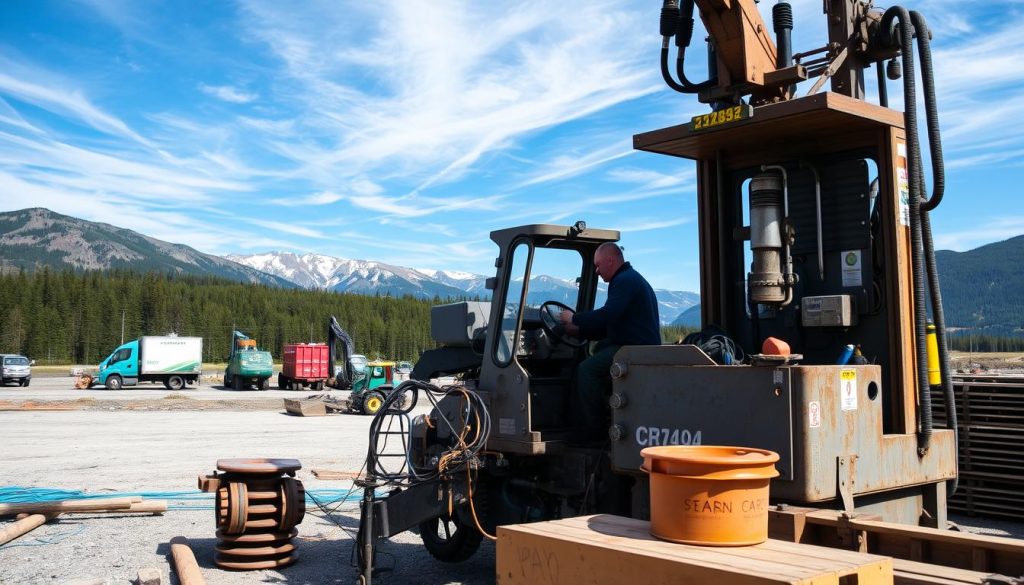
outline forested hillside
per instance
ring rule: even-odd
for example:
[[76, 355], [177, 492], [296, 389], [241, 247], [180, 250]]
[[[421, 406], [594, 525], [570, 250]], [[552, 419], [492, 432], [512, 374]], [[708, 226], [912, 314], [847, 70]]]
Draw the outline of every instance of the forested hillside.
[[0, 275], [0, 352], [22, 353], [42, 362], [96, 364], [120, 344], [123, 313], [125, 340], [174, 332], [180, 335], [204, 337], [204, 361], [221, 361], [228, 354], [233, 327], [255, 338], [261, 348], [269, 350], [279, 360], [284, 342], [325, 342], [329, 316], [334, 315], [355, 340], [357, 353], [388, 359], [414, 359], [422, 350], [433, 347], [429, 327], [430, 300], [351, 295], [237, 283], [213, 278], [119, 271], [107, 272], [55, 272], [45, 269], [32, 273]]
[[1024, 325], [1024, 258], [1024, 236], [1018, 236], [1007, 240], [990, 244], [966, 252], [936, 251], [936, 258], [942, 285], [943, 300], [948, 326], [955, 327], [972, 328], [975, 333], [1002, 336], [1008, 335], [1021, 336]]

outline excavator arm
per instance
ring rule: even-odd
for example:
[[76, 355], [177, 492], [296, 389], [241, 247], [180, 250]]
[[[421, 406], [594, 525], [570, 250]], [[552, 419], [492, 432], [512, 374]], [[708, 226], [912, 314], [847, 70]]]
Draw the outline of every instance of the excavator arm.
[[694, 0], [703, 23], [713, 40], [717, 56], [719, 86], [730, 86], [741, 83], [764, 87], [766, 74], [776, 70], [776, 47], [753, 0]]

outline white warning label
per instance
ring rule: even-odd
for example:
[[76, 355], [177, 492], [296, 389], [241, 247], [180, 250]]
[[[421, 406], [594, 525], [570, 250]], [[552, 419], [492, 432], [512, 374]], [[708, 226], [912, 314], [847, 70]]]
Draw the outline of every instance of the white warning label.
[[811, 401], [808, 405], [808, 420], [810, 428], [819, 428], [821, 425], [821, 411], [820, 402], [816, 401]]
[[845, 411], [857, 409], [857, 379], [856, 370], [852, 369], [841, 369], [840, 375], [841, 410]]

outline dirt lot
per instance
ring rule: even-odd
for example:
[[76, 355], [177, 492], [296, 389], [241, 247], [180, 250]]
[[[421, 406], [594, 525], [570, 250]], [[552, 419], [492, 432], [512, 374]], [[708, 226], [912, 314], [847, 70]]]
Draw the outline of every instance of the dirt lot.
[[961, 371], [966, 373], [978, 371], [989, 371], [996, 370], [1000, 371], [1017, 372], [1024, 371], [1024, 352], [992, 352], [982, 353], [976, 352], [972, 353], [966, 352], [950, 351], [950, 365], [956, 371]]
[[[365, 455], [370, 417], [354, 415], [301, 418], [282, 414], [280, 396], [304, 396], [305, 392], [230, 392], [213, 385], [174, 393], [156, 385], [116, 393], [100, 389], [72, 390], [70, 377], [35, 377], [30, 388], [0, 387], [0, 465], [6, 485], [82, 490], [89, 493], [120, 492], [195, 492], [197, 476], [212, 472], [218, 459], [234, 457], [279, 457], [300, 459], [304, 468], [297, 473], [309, 492], [336, 496], [351, 487], [351, 482], [316, 480], [312, 468], [359, 471]], [[212, 500], [171, 502], [172, 509], [162, 516], [106, 515], [68, 515], [0, 548], [0, 585], [61, 584], [84, 578], [105, 579], [107, 583], [128, 583], [143, 566], [159, 567], [167, 583], [178, 583], [169, 566], [169, 540], [178, 534], [190, 538], [204, 576], [210, 584], [277, 583], [354, 583], [357, 570], [351, 566], [352, 535], [359, 518], [354, 503], [332, 504], [333, 514], [311, 509], [299, 528], [300, 563], [279, 571], [229, 572], [214, 568], [213, 557], [215, 542]], [[493, 547], [486, 544], [472, 560], [454, 567], [436, 562], [422, 549], [418, 536], [408, 533], [381, 545], [380, 565], [392, 569], [374, 581], [381, 583], [493, 583]], [[76, 410], [12, 410], [28, 400], [40, 407]], [[197, 503], [204, 509], [183, 509]]]
[[[351, 488], [351, 481], [319, 481], [310, 471], [315, 468], [348, 471], [360, 470], [365, 455], [370, 417], [355, 415], [302, 418], [282, 414], [280, 398], [302, 396], [308, 393], [272, 390], [235, 392], [209, 385], [173, 392], [156, 385], [114, 392], [102, 389], [74, 390], [71, 377], [37, 376], [29, 388], [0, 387], [0, 470], [4, 471], [1, 485], [79, 490], [92, 494], [118, 492], [195, 493], [197, 476], [212, 472], [218, 459], [237, 457], [278, 457], [299, 459], [304, 467], [298, 473], [308, 492], [322, 500], [338, 499]], [[110, 515], [68, 515], [0, 548], [0, 585], [62, 584], [81, 579], [101, 579], [103, 583], [126, 584], [144, 567], [158, 567], [166, 583], [179, 583], [170, 568], [168, 541], [178, 535], [189, 537], [206, 581], [212, 584], [275, 583], [355, 583], [357, 573], [352, 562], [352, 535], [359, 520], [354, 501], [335, 502], [327, 506], [331, 513], [311, 508], [299, 528], [300, 563], [279, 571], [229, 572], [214, 567], [213, 558], [215, 542], [212, 499], [197, 501], [171, 500], [171, 510], [162, 516]], [[437, 562], [424, 551], [417, 535], [406, 533], [380, 545], [379, 565], [385, 569], [374, 583], [494, 583], [494, 547], [487, 542], [470, 561], [453, 566]], [[1006, 536], [1024, 536], [1023, 525], [952, 517], [973, 531]]]

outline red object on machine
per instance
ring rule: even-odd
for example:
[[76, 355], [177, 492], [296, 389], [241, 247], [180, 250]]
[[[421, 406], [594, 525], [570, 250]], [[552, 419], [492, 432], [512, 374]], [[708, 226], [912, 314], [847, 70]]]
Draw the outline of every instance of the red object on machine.
[[329, 358], [328, 346], [324, 344], [285, 344], [283, 355], [283, 375], [296, 380], [326, 379], [331, 375], [328, 368]]
[[769, 337], [762, 343], [762, 353], [768, 355], [772, 355], [787, 356], [791, 355], [791, 350], [788, 343], [780, 339], [773, 337]]

